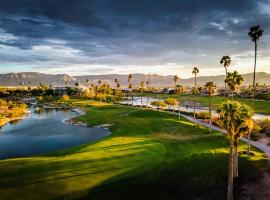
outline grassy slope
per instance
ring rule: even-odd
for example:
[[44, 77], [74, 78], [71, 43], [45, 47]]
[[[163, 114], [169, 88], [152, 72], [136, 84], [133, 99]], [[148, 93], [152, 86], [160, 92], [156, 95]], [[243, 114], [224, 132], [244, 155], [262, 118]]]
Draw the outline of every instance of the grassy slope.
[[[93, 144], [84, 145], [44, 155], [29, 158], [11, 159], [0, 161], [0, 199], [25, 199], [29, 200], [34, 199], [118, 199], [180, 199], [224, 199], [226, 194], [227, 150], [228, 142], [217, 133], [209, 135], [204, 127], [195, 127], [186, 120], [178, 121], [176, 117], [166, 113], [142, 110], [106, 104], [86, 106], [89, 102], [81, 101], [88, 113], [78, 119], [85, 121], [92, 125], [107, 123], [113, 123], [111, 136]], [[240, 173], [239, 186], [260, 176], [260, 169], [266, 166], [266, 159], [262, 153], [256, 151], [256, 156], [249, 158], [240, 156]]]
[[[255, 101], [254, 106], [255, 104], [255, 112], [258, 113], [268, 115], [270, 115], [270, 102], [259, 101]], [[184, 95], [176, 96], [178, 95], [159, 94], [150, 94], [150, 96], [154, 97], [163, 98], [174, 97], [178, 99], [180, 96], [180, 98], [182, 101], [186, 101], [193, 100], [194, 98], [194, 96], [190, 95]], [[212, 99], [212, 104], [216, 109], [220, 104], [221, 102], [230, 98], [225, 97], [213, 96]], [[208, 106], [208, 97], [206, 96], [196, 96], [195, 99], [204, 106]], [[251, 99], [235, 98], [235, 100], [246, 104], [251, 106], [252, 105], [252, 101]], [[142, 94], [145, 95], [147, 94]], [[140, 95], [139, 93], [138, 95]]]

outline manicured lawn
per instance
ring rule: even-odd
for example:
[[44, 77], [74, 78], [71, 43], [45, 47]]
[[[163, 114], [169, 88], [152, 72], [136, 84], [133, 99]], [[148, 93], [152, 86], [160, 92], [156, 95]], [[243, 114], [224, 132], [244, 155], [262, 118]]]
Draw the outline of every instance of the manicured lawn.
[[[268, 115], [270, 115], [270, 102], [260, 101], [255, 101], [254, 106], [255, 104], [255, 112], [258, 113]], [[181, 101], [190, 101], [194, 100], [194, 96], [192, 95], [185, 95], [187, 94], [182, 95], [178, 95], [158, 94], [150, 94], [150, 96], [160, 98], [164, 98], [173, 97], [179, 99], [181, 99]], [[213, 96], [212, 99], [212, 104], [214, 108], [218, 108], [219, 105], [224, 101], [231, 98], [225, 97]], [[196, 96], [195, 99], [198, 102], [203, 106], [208, 106], [208, 96]], [[252, 104], [252, 100], [250, 99], [239, 98], [235, 98], [235, 100], [240, 101], [238, 102], [244, 103], [251, 106]], [[145, 96], [148, 94], [143, 94]], [[140, 95], [142, 95], [141, 94], [137, 94]]]
[[[208, 134], [208, 129], [204, 127], [196, 127], [191, 123], [185, 120], [179, 121], [176, 116], [165, 113], [108, 104], [94, 103], [83, 101], [75, 101], [86, 109], [87, 113], [76, 120], [86, 121], [89, 125], [112, 124], [112, 135], [97, 142], [47, 154], [28, 158], [9, 159], [0, 161], [0, 199], [6, 200], [21, 199], [33, 200], [54, 199], [73, 199], [114, 200], [163, 199], [167, 200], [182, 199], [225, 199], [227, 179], [227, 152], [228, 142], [226, 138], [218, 133]], [[243, 187], [244, 183], [257, 181], [267, 164], [265, 155], [255, 150], [255, 156], [249, 157], [240, 155], [240, 175], [238, 184]], [[243, 196], [243, 190], [239, 190], [236, 196]], [[240, 149], [245, 148], [242, 143]]]

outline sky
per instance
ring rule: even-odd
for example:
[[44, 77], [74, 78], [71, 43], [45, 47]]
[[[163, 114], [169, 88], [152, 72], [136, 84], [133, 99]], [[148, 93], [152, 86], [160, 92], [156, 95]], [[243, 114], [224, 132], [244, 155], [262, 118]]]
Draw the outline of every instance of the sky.
[[31, 71], [44, 73], [77, 75], [100, 74], [154, 73], [162, 75], [177, 75], [182, 78], [186, 78], [192, 76], [191, 72], [193, 67], [198, 67], [201, 75], [217, 75], [224, 74], [225, 70], [220, 66], [219, 61], [223, 55], [231, 55], [232, 63], [228, 71], [236, 70], [242, 73], [248, 73], [253, 71], [254, 55], [254, 45], [248, 36], [249, 27], [259, 24], [264, 31], [263, 37], [259, 40], [258, 49], [258, 60], [257, 71], [270, 72], [269, 62], [270, 58], [270, 0], [264, 0], [76, 0], [0, 0], [0, 73], [21, 72]]

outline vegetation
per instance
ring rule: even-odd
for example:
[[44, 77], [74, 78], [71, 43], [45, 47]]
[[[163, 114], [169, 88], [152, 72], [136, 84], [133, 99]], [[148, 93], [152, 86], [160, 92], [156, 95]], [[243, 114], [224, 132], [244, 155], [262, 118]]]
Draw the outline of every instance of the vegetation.
[[[227, 77], [228, 73], [228, 67], [230, 66], [231, 60], [230, 56], [223, 56], [220, 60], [221, 67], [222, 65], [225, 69], [225, 79]], [[224, 95], [226, 95], [226, 89], [227, 85], [226, 81], [224, 81], [225, 83], [225, 90]]]
[[209, 106], [208, 104], [209, 110], [209, 132], [212, 132], [212, 110], [211, 97], [213, 93], [213, 91], [215, 88], [216, 87], [214, 83], [212, 82], [207, 82], [205, 85], [206, 88], [208, 92], [209, 100]]
[[242, 84], [243, 80], [243, 77], [236, 71], [235, 71], [231, 73], [229, 72], [226, 77], [225, 82], [228, 86], [230, 88], [232, 99], [234, 95], [234, 93], [235, 91], [237, 87], [238, 87]]
[[230, 142], [229, 155], [228, 178], [227, 200], [232, 200], [233, 198], [233, 186], [234, 178], [238, 178], [238, 139], [244, 135], [249, 133], [252, 128], [250, 124], [251, 118], [253, 114], [251, 111], [251, 109], [247, 106], [238, 102], [230, 101], [226, 101], [228, 102], [223, 103], [221, 109], [219, 110], [220, 118], [223, 122], [224, 123], [224, 127], [226, 130], [228, 134]]
[[18, 119], [19, 118], [26, 114], [27, 109], [27, 105], [22, 103], [14, 102], [16, 101], [6, 100], [0, 99], [0, 126], [1, 126], [12, 120]]
[[255, 49], [255, 56], [254, 65], [253, 82], [253, 93], [252, 97], [253, 99], [253, 103], [254, 103], [256, 88], [256, 71], [257, 55], [257, 43], [260, 37], [262, 37], [264, 31], [260, 28], [260, 25], [256, 25], [258, 26], [254, 26], [250, 27], [249, 33], [248, 34], [251, 39], [254, 43]]
[[163, 101], [153, 101], [152, 100], [151, 105], [155, 106], [157, 110], [158, 110], [163, 107], [166, 107], [166, 103]]
[[166, 102], [164, 103], [168, 105], [168, 109], [172, 109], [170, 108], [172, 107], [174, 113], [174, 110], [175, 106], [179, 104], [179, 102], [175, 99], [173, 98], [169, 98], [167, 99], [163, 102]]
[[[179, 120], [176, 116], [165, 113], [95, 102], [83, 100], [71, 100], [74, 104], [83, 106], [87, 113], [76, 120], [86, 122], [91, 126], [110, 123], [114, 125], [111, 127], [112, 135], [95, 143], [83, 145], [34, 157], [9, 159], [0, 161], [0, 188], [1, 192], [0, 199], [25, 199], [29, 200], [62, 199], [95, 199], [99, 200], [124, 199], [143, 199], [172, 200], [180, 197], [184, 199], [224, 199], [226, 195], [225, 185], [227, 181], [225, 174], [227, 163], [227, 142], [222, 135], [215, 133], [209, 135], [207, 129], [201, 126], [197, 127], [185, 119]], [[267, 160], [262, 153], [254, 149], [255, 156], [251, 157], [244, 155], [239, 156], [239, 170], [240, 174], [238, 184], [243, 186], [250, 181], [254, 182], [267, 164]], [[243, 190], [239, 190], [235, 195], [239, 197], [244, 196]], [[243, 144], [240, 144], [240, 149], [244, 148]]]

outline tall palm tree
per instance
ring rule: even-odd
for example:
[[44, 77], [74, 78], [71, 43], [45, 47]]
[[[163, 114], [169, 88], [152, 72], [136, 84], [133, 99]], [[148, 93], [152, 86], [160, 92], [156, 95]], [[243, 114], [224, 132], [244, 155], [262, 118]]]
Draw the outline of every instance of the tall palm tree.
[[212, 110], [211, 97], [213, 93], [213, 91], [216, 87], [216, 85], [211, 81], [210, 81], [206, 83], [205, 86], [208, 92], [209, 100], [209, 133], [212, 132], [212, 112], [211, 112]]
[[194, 67], [192, 73], [193, 75], [194, 73], [194, 88], [193, 92], [194, 96], [193, 109], [194, 107], [193, 112], [194, 119], [196, 116], [196, 106], [195, 97], [198, 92], [197, 89], [197, 74], [199, 73], [199, 69], [196, 67]]
[[[227, 77], [228, 71], [228, 67], [229, 67], [231, 63], [231, 59], [230, 56], [223, 56], [220, 60], [221, 67], [222, 65], [225, 69], [225, 79]], [[224, 96], [226, 95], [226, 87], [227, 85], [225, 81], [225, 85]]]
[[251, 118], [253, 114], [250, 108], [247, 106], [238, 102], [233, 101], [229, 101], [222, 103], [221, 109], [217, 111], [220, 113], [220, 118], [223, 122], [224, 126], [228, 134], [230, 142], [229, 151], [229, 155], [228, 178], [227, 200], [233, 200], [233, 187], [234, 177], [237, 177], [238, 173], [238, 160], [237, 145], [238, 139], [244, 135], [247, 131], [248, 127], [246, 122]]
[[194, 73], [194, 78], [195, 86], [197, 86], [197, 74], [199, 73], [199, 69], [196, 67], [194, 67], [192, 73], [193, 75]]
[[174, 84], [175, 82], [175, 87], [174, 94], [176, 94], [176, 88], [177, 82], [179, 79], [179, 78], [176, 74], [174, 77], [173, 75]]
[[234, 91], [235, 93], [236, 88], [242, 84], [243, 80], [242, 74], [241, 76], [237, 71], [235, 71], [231, 73], [230, 72], [228, 73], [226, 79], [225, 78], [225, 83], [227, 84], [231, 91], [232, 98], [233, 100]]
[[85, 81], [86, 83], [87, 88], [90, 81], [88, 80], [90, 79], [86, 79]]
[[[145, 85], [144, 81], [141, 81], [139, 86], [141, 87], [139, 89], [142, 94], [144, 92]], [[142, 109], [143, 99], [142, 95], [141, 94], [141, 107]]]
[[132, 85], [132, 80], [133, 76], [134, 75], [130, 74], [128, 76], [128, 87], [132, 100], [131, 106], [133, 104], [133, 100], [132, 91], [133, 86]]
[[[146, 82], [147, 89], [147, 93], [151, 92], [150, 91], [150, 74], [149, 72], [148, 79]], [[149, 97], [149, 95], [147, 95], [146, 106], [147, 110], [148, 109]]]
[[99, 87], [101, 87], [101, 85], [102, 81], [100, 80], [98, 80]]
[[248, 133], [248, 140], [247, 144], [248, 142], [247, 153], [249, 156], [250, 152], [250, 138], [252, 131], [254, 127], [254, 121], [251, 119], [247, 121]]
[[250, 27], [250, 29], [248, 33], [249, 36], [254, 43], [255, 45], [255, 56], [254, 65], [253, 82], [253, 95], [252, 97], [253, 101], [253, 105], [254, 107], [254, 103], [256, 88], [256, 84], [255, 86], [256, 78], [256, 70], [257, 54], [257, 44], [260, 37], [262, 37], [264, 31], [260, 28], [260, 25], [256, 25], [258, 26], [254, 26]]

